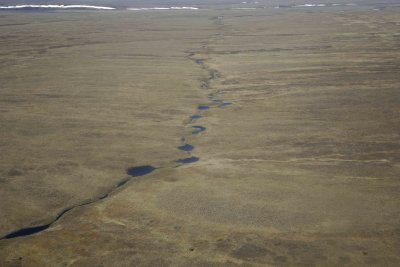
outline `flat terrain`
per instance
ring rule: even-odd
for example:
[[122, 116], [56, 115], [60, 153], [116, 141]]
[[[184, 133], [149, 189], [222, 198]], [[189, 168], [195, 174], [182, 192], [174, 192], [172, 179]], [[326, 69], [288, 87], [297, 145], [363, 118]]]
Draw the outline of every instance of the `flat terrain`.
[[[0, 13], [0, 148], [0, 236], [5, 236], [20, 229], [52, 223], [48, 229], [32, 235], [0, 240], [0, 266], [398, 266], [400, 262], [400, 90], [400, 31], [400, 10], [395, 8], [378, 11], [361, 7], [344, 8], [174, 11], [137, 13], [119, 11], [113, 12]], [[128, 167], [151, 165], [159, 168], [150, 174], [134, 178], [119, 188], [114, 187], [125, 179]], [[176, 160], [192, 156], [199, 157], [197, 162], [179, 165]], [[185, 143], [193, 145], [195, 149], [189, 154], [176, 148]], [[192, 126], [205, 126], [205, 131], [194, 135]], [[75, 207], [56, 220], [58, 214], [70, 207]], [[202, 115], [200, 119], [190, 122], [190, 115]], [[206, 105], [210, 109], [198, 112], [198, 105]], [[110, 192], [109, 197], [98, 199]]]

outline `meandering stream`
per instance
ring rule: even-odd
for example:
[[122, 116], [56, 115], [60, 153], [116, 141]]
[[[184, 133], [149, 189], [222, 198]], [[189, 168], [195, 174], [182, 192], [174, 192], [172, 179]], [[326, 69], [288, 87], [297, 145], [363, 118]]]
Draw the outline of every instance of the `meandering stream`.
[[[45, 230], [49, 228], [68, 212], [76, 208], [95, 203], [108, 197], [118, 189], [126, 185], [133, 178], [147, 175], [162, 167], [157, 167], [150, 165], [144, 165], [142, 166], [136, 166], [126, 169], [127, 176], [119, 182], [108, 192], [94, 199], [65, 209], [57, 215], [57, 217], [49, 223], [37, 226], [24, 228], [18, 230], [6, 235], [0, 239], [9, 239], [32, 235]], [[197, 136], [207, 130], [204, 126], [198, 124], [194, 125], [192, 124], [204, 117], [204, 113], [214, 107], [222, 108], [233, 104], [230, 102], [225, 102], [214, 94], [209, 94], [208, 97], [210, 104], [202, 104], [198, 105], [196, 114], [190, 116], [190, 121], [185, 126], [193, 129], [190, 133], [190, 135]], [[190, 164], [199, 161], [199, 157], [192, 155], [192, 151], [196, 148], [192, 145], [187, 143], [187, 136], [183, 136], [181, 139], [183, 143], [177, 148], [188, 153], [188, 157], [175, 160], [172, 162], [179, 163], [178, 167], [186, 164]], [[219, 76], [219, 72], [207, 67], [204, 59], [193, 59], [194, 54], [192, 53], [187, 57], [208, 71], [209, 77], [201, 81], [201, 88], [205, 89], [209, 89], [209, 84], [211, 80], [216, 80]]]

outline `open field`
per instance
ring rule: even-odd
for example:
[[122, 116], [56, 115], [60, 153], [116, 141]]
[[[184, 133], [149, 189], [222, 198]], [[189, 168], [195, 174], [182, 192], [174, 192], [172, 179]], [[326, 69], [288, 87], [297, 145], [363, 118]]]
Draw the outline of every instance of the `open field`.
[[[0, 149], [0, 236], [4, 237], [23, 228], [52, 224], [45, 230], [32, 235], [0, 239], [0, 266], [398, 266], [400, 262], [400, 90], [400, 11], [397, 7], [378, 11], [361, 7], [324, 9], [206, 10], [134, 13], [125, 11], [103, 12], [0, 13]], [[127, 168], [148, 165], [158, 168], [152, 173], [131, 179], [120, 187], [115, 187], [127, 177]], [[176, 148], [185, 144], [194, 145], [193, 152], [182, 151]], [[193, 159], [194, 163], [182, 164], [175, 161], [187, 158]], [[59, 213], [74, 207], [58, 219]], [[191, 122], [191, 115], [201, 116]]]

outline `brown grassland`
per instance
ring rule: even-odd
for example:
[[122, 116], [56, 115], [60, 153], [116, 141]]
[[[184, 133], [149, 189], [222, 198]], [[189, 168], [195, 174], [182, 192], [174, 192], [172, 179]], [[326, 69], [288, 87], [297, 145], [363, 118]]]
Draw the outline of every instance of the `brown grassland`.
[[[0, 266], [400, 266], [400, 52], [400, 9], [394, 8], [377, 11], [370, 8], [350, 7], [343, 10], [339, 8], [315, 9], [207, 10], [192, 11], [0, 13], [0, 237], [21, 229], [52, 223], [48, 229], [28, 236], [0, 240]], [[161, 167], [150, 174], [134, 178], [119, 189], [114, 188], [126, 175], [126, 169], [142, 165]], [[175, 160], [188, 157], [188, 153], [178, 150], [182, 137], [195, 148], [190, 154], [201, 159], [195, 163], [179, 165]], [[197, 112], [198, 105], [208, 105], [210, 109], [202, 112], [203, 117], [193, 122], [188, 118]], [[191, 125], [207, 127], [201, 134], [193, 135]], [[222, 108], [208, 96], [233, 103]], [[57, 215], [69, 207], [75, 207], [55, 221]], [[101, 200], [97, 199], [111, 190], [111, 195]]]

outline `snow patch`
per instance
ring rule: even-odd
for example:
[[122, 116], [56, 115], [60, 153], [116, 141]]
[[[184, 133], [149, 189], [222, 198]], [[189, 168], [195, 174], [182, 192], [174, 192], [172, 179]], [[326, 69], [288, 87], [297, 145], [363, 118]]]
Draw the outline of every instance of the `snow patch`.
[[0, 9], [48, 9], [88, 9], [107, 10], [115, 10], [115, 8], [111, 7], [100, 6], [82, 5], [16, 5], [14, 6], [0, 6]]
[[197, 10], [200, 8], [194, 7], [188, 7], [184, 6], [180, 7], [175, 7], [175, 6], [173, 7], [160, 7], [142, 8], [127, 8], [127, 10], [134, 11], [138, 11], [155, 10]]

